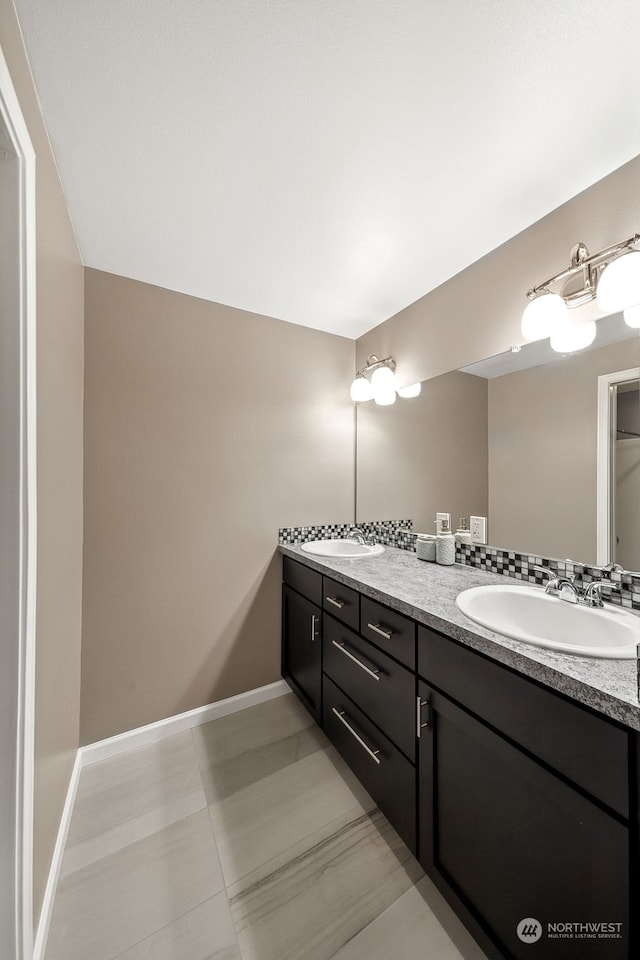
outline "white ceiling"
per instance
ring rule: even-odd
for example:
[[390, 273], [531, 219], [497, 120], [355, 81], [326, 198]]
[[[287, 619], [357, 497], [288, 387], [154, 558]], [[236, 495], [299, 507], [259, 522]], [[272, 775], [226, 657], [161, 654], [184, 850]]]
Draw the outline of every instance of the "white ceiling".
[[355, 338], [398, 311], [640, 152], [640, 101], [637, 78], [640, 25], [639, 0], [440, 0], [77, 0], [16, 0], [36, 83], [84, 261], [89, 266], [304, 325]]

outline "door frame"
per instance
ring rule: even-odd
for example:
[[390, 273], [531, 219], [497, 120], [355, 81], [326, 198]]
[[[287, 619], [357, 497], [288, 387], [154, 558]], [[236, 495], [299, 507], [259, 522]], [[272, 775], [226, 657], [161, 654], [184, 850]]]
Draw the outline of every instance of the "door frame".
[[36, 157], [4, 54], [0, 46], [0, 114], [18, 161], [19, 171], [19, 307], [16, 321], [19, 325], [19, 393], [11, 410], [11, 420], [19, 432], [18, 463], [13, 464], [19, 477], [18, 505], [19, 513], [19, 538], [18, 555], [12, 558], [19, 568], [19, 587], [17, 599], [18, 643], [16, 742], [15, 825], [14, 852], [15, 873], [14, 930], [7, 933], [15, 941], [10, 946], [17, 960], [31, 960], [33, 953], [33, 843], [34, 765], [37, 542], [36, 391]]
[[598, 376], [597, 413], [597, 491], [596, 562], [600, 567], [612, 561], [611, 543], [613, 535], [611, 501], [613, 494], [613, 454], [611, 438], [612, 426], [612, 406], [611, 399], [613, 386], [638, 379], [640, 375], [640, 368], [636, 367]]

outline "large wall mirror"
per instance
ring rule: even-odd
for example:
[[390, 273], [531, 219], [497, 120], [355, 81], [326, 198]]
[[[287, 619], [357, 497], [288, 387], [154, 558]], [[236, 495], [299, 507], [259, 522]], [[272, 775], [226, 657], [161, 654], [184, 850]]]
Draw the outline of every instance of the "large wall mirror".
[[[423, 382], [421, 396], [383, 407], [370, 402], [357, 406], [356, 518], [360, 523], [376, 517], [411, 518], [417, 532], [433, 532], [436, 511], [451, 512], [454, 530], [460, 517], [487, 516], [489, 544], [496, 547], [590, 563], [620, 562], [627, 569], [640, 570], [640, 398], [637, 373], [640, 366], [640, 331], [627, 327], [620, 314], [599, 320], [596, 340], [589, 349], [564, 356], [551, 351], [548, 341], [540, 341]], [[597, 497], [606, 497], [606, 524]], [[604, 448], [597, 438], [606, 421]]]

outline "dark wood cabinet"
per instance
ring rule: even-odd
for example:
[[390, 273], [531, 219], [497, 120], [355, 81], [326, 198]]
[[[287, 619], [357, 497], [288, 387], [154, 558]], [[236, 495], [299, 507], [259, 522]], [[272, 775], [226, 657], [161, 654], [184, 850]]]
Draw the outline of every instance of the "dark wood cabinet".
[[395, 744], [411, 761], [415, 761], [416, 728], [414, 699], [415, 685], [415, 674], [379, 650], [362, 637], [355, 634], [345, 626], [325, 614], [323, 630], [323, 667], [325, 674], [333, 680]]
[[362, 596], [361, 601], [361, 632], [366, 638], [409, 668], [415, 671], [416, 659], [416, 624], [406, 617], [369, 598]]
[[340, 620], [348, 626], [357, 631], [359, 627], [360, 613], [360, 596], [356, 591], [342, 584], [327, 577], [323, 577], [323, 610]]
[[[507, 739], [425, 683], [419, 683], [419, 693], [423, 704], [419, 756], [419, 792], [420, 862], [470, 927], [484, 948], [496, 956], [522, 960], [531, 958], [532, 943], [517, 936], [519, 922], [530, 917], [540, 923], [542, 943], [537, 953], [546, 960], [621, 960], [629, 955], [629, 826], [512, 744]], [[620, 937], [567, 936], [566, 923], [612, 923]]]
[[395, 745], [343, 691], [325, 675], [323, 697], [323, 720], [324, 730], [371, 796], [412, 852], [416, 854], [416, 812], [415, 808], [416, 780], [415, 768]]
[[418, 858], [428, 874], [492, 960], [528, 960], [535, 955], [543, 960], [631, 960], [640, 955], [639, 918], [634, 906], [640, 880], [640, 735], [631, 730], [413, 620], [312, 570], [290, 561], [284, 591], [283, 673], [386, 816]]
[[285, 584], [283, 588], [283, 602], [282, 619], [283, 633], [282, 656], [282, 674], [318, 723], [322, 722], [321, 694], [322, 690], [322, 666], [321, 609], [309, 600]]

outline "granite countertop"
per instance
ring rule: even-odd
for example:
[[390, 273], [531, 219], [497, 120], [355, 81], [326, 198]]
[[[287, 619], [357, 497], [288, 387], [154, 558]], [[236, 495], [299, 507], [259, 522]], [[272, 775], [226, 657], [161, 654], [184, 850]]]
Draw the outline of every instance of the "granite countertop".
[[455, 598], [462, 590], [491, 583], [522, 585], [522, 581], [459, 564], [443, 566], [420, 560], [411, 552], [387, 546], [382, 555], [353, 559], [315, 557], [303, 552], [299, 546], [280, 545], [280, 552], [410, 617], [420, 623], [444, 633], [465, 645], [635, 730], [640, 730], [640, 706], [637, 694], [636, 661], [596, 659], [570, 655], [543, 648], [539, 648], [502, 636], [474, 623], [461, 613], [455, 604]]

